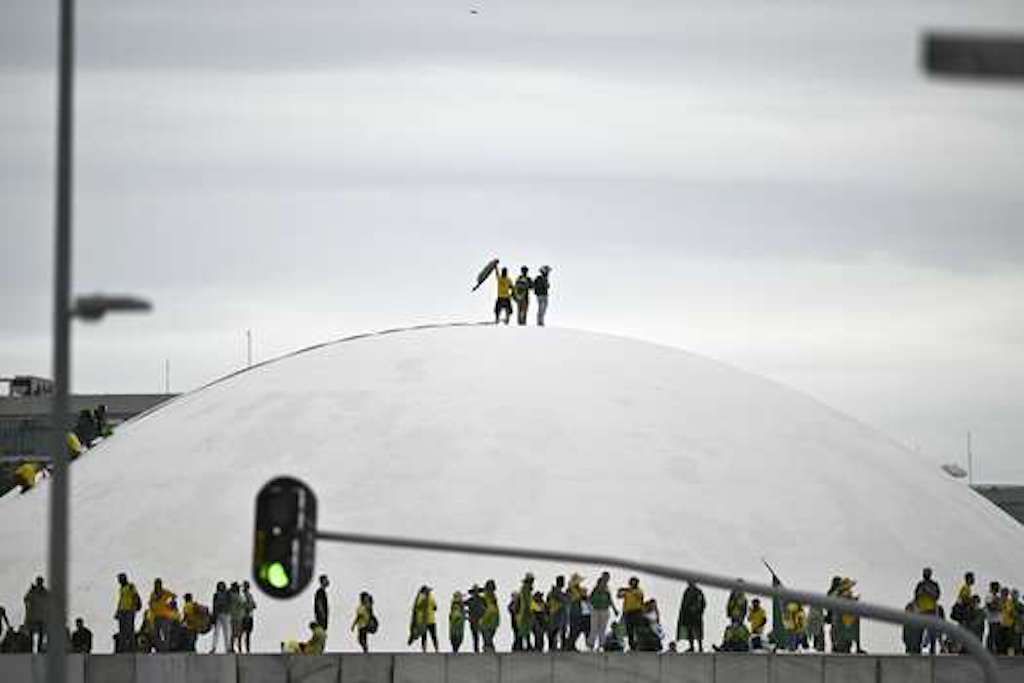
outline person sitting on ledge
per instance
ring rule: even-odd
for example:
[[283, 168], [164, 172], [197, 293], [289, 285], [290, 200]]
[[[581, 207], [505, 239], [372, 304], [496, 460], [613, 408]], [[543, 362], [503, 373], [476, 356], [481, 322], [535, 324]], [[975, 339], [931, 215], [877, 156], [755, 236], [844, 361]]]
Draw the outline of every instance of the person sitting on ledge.
[[321, 625], [315, 621], [308, 624], [312, 634], [310, 640], [305, 642], [289, 641], [281, 643], [281, 651], [288, 654], [319, 655], [324, 654], [327, 634]]
[[748, 652], [750, 648], [749, 642], [750, 638], [750, 632], [741, 620], [734, 618], [726, 628], [723, 635], [723, 641], [721, 646], [713, 646], [715, 651], [728, 652]]

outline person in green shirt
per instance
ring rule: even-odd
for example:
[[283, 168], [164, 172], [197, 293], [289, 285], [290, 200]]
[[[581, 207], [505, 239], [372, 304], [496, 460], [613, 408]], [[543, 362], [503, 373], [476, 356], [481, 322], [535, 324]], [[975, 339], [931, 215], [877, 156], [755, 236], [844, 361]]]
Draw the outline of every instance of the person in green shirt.
[[614, 611], [615, 615], [619, 617], [619, 612], [613, 601], [608, 585], [611, 575], [605, 570], [601, 575], [590, 595], [591, 619], [589, 632], [587, 636], [587, 646], [589, 650], [596, 651], [603, 645], [610, 620], [610, 612]]
[[451, 647], [453, 653], [458, 653], [463, 641], [465, 628], [466, 616], [466, 606], [463, 601], [461, 592], [458, 591], [453, 594], [450, 606], [449, 619], [449, 634]]

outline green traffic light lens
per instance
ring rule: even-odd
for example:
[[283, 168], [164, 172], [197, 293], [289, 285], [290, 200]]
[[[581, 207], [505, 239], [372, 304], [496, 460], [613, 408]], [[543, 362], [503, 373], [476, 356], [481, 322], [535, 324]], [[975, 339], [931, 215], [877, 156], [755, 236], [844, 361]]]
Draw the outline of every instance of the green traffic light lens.
[[275, 562], [266, 567], [266, 579], [269, 585], [277, 589], [284, 589], [289, 585], [290, 581], [288, 574], [283, 564], [279, 562]]

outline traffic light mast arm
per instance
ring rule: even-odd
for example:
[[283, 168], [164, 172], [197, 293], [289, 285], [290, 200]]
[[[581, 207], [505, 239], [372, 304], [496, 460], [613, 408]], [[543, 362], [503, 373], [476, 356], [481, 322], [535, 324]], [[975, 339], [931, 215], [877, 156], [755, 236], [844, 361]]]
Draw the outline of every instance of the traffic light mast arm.
[[528, 549], [516, 547], [426, 540], [402, 537], [336, 532], [316, 531], [316, 539], [352, 544], [390, 547], [403, 549], [490, 556], [619, 568], [675, 581], [688, 581], [727, 590], [739, 589], [754, 594], [776, 598], [789, 602], [814, 605], [826, 609], [895, 624], [908, 625], [943, 633], [963, 644], [979, 662], [985, 674], [987, 683], [999, 683], [1001, 679], [996, 660], [973, 634], [957, 624], [929, 616], [911, 613], [882, 606], [737, 579], [704, 572], [643, 562], [605, 555]]

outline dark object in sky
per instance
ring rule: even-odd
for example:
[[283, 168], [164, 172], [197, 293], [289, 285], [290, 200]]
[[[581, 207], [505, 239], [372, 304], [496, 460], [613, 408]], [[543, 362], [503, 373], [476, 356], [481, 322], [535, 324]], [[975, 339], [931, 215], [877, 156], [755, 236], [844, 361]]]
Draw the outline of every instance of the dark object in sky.
[[1024, 79], [1024, 36], [944, 33], [926, 33], [922, 42], [922, 57], [925, 70], [933, 75], [991, 79]]
[[478, 14], [478, 10], [474, 9], [472, 9], [471, 8], [470, 13], [475, 15]]

